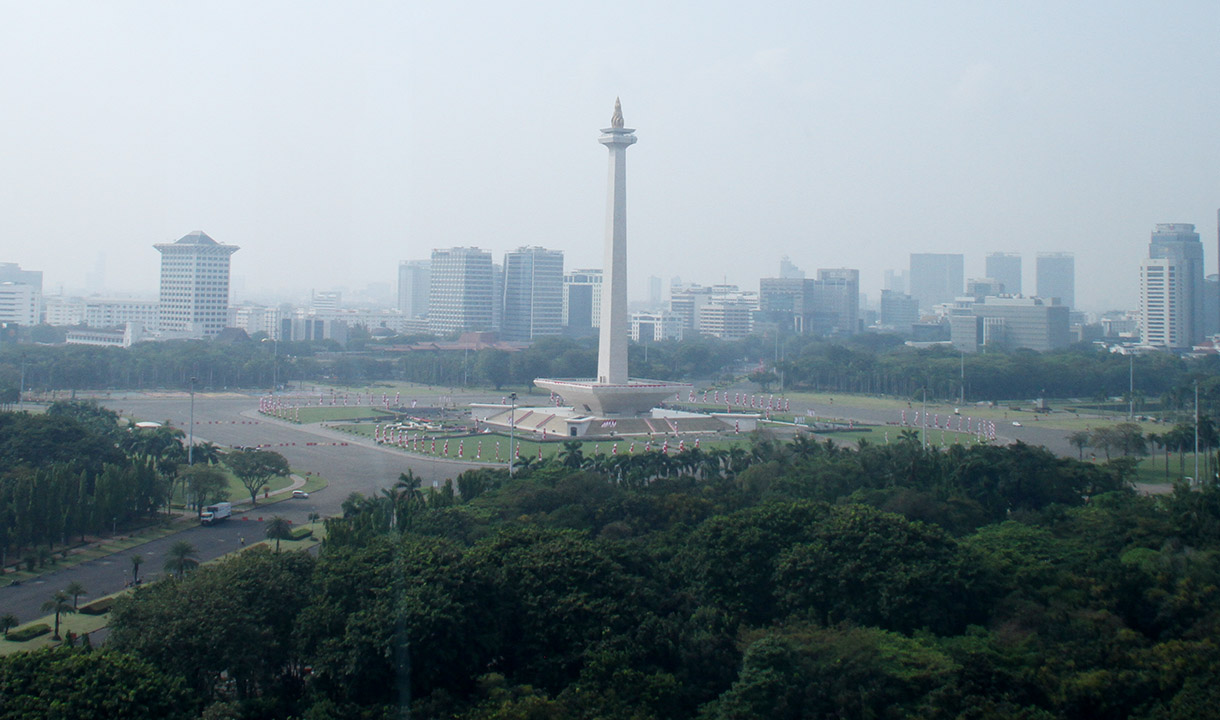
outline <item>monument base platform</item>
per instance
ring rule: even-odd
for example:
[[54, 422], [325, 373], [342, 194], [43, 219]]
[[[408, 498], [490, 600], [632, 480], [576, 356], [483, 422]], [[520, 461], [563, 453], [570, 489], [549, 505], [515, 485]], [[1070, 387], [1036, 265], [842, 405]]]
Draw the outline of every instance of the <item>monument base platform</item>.
[[683, 391], [689, 391], [692, 386], [687, 383], [676, 383], [660, 381], [632, 379], [620, 384], [600, 383], [590, 379], [546, 379], [540, 378], [533, 381], [536, 386], [560, 396], [577, 412], [582, 412], [595, 416], [607, 418], [640, 416], [649, 412], [668, 398], [678, 399]]
[[512, 427], [522, 437], [531, 437], [536, 440], [571, 438], [610, 438], [683, 437], [716, 435], [728, 432], [740, 433], [754, 430], [761, 416], [753, 413], [702, 413], [656, 408], [640, 415], [612, 418], [588, 414], [566, 406], [511, 406], [502, 404], [472, 404], [472, 415], [482, 427], [507, 431]]

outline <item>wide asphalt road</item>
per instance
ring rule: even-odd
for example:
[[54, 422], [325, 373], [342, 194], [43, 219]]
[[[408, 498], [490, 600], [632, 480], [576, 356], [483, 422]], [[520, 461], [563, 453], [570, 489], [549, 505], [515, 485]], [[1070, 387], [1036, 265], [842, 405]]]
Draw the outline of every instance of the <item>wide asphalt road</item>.
[[199, 526], [98, 559], [49, 573], [15, 586], [0, 587], [0, 614], [12, 613], [23, 623], [46, 615], [40, 609], [42, 604], [73, 581], [80, 582], [88, 592], [79, 599], [82, 606], [92, 599], [122, 590], [132, 579], [131, 556], [139, 554], [143, 559], [139, 572], [141, 582], [153, 580], [165, 574], [164, 566], [170, 546], [179, 541], [187, 541], [197, 550], [196, 557], [201, 563], [240, 548], [242, 537], [249, 543], [264, 539], [264, 523], [255, 520], [260, 513], [256, 510], [248, 520], [235, 515], [231, 520], [209, 527]]
[[[267, 449], [284, 455], [296, 473], [312, 472], [327, 479], [328, 487], [305, 500], [289, 500], [275, 506], [275, 513], [297, 522], [305, 520], [311, 511], [324, 516], [338, 514], [343, 501], [352, 491], [370, 495], [395, 483], [400, 473], [411, 470], [425, 485], [440, 484], [479, 464], [425, 458], [375, 444], [372, 440], [315, 425], [296, 425], [257, 414], [258, 398], [249, 395], [196, 393], [194, 407], [194, 432], [196, 442], [209, 441], [221, 447], [271, 445]], [[149, 421], [168, 422], [186, 431], [190, 420], [190, 400], [188, 395], [180, 393], [155, 396], [144, 394], [103, 400], [104, 404], [126, 416]]]

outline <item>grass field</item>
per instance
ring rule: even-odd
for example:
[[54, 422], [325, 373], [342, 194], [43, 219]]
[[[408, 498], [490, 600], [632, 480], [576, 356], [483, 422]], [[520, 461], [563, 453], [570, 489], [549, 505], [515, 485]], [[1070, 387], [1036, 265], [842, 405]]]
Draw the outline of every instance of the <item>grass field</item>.
[[[225, 474], [228, 481], [228, 500], [235, 503], [249, 502], [249, 492], [241, 483], [239, 479], [235, 476], [223, 465], [218, 465], [218, 469]], [[291, 477], [273, 477], [266, 484], [270, 492], [286, 487], [292, 483]], [[186, 488], [180, 483], [175, 486], [174, 496], [172, 500], [172, 505], [178, 508], [184, 507]]]

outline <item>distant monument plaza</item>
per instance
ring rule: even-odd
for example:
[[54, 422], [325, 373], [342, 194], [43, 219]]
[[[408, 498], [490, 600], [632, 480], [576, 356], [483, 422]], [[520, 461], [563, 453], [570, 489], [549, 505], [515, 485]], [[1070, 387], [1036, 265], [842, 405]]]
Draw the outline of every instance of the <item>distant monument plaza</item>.
[[597, 378], [537, 378], [533, 384], [563, 400], [561, 404], [542, 407], [521, 407], [492, 404], [471, 406], [474, 417], [487, 425], [566, 437], [639, 435], [719, 432], [729, 429], [753, 429], [757, 415], [728, 413], [705, 414], [659, 408], [662, 402], [692, 390], [691, 384], [632, 378], [628, 375], [629, 320], [627, 297], [626, 149], [637, 141], [634, 129], [625, 128], [620, 102], [616, 99], [610, 127], [602, 129], [599, 140], [609, 151], [608, 186]]

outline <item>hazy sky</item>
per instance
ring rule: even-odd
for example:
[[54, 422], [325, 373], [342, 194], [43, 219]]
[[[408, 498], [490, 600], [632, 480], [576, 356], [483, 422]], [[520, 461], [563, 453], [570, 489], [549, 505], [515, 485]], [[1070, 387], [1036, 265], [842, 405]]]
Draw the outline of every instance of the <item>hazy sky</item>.
[[45, 272], [45, 292], [83, 290], [103, 251], [108, 289], [150, 293], [157, 287], [159, 256], [151, 246], [199, 229], [241, 249], [232, 259], [242, 296], [395, 283], [398, 260], [427, 257], [434, 246], [478, 245], [496, 253], [534, 243], [565, 251], [567, 268], [601, 266], [607, 151], [596, 142], [618, 95], [640, 141], [628, 153], [629, 261], [633, 296], [644, 296], [648, 274], [757, 287], [757, 277], [775, 275], [785, 253], [803, 268], [858, 267], [864, 291], [876, 299], [885, 268], [905, 269], [909, 252], [964, 252], [967, 277], [981, 276], [986, 251], [1023, 252], [1026, 289], [1032, 291], [1036, 251], [1075, 251], [1079, 307], [1135, 307], [1139, 259], [1157, 222], [1195, 222], [1204, 240], [1208, 272], [1215, 272], [1220, 160], [1220, 2], [646, 2], [552, 3], [268, 2], [3, 2], [0, 6], [0, 259]]

